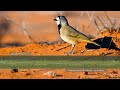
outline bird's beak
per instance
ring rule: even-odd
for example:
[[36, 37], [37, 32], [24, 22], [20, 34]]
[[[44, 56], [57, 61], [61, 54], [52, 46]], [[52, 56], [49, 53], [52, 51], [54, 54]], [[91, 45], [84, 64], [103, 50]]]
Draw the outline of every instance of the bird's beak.
[[57, 21], [57, 19], [52, 19], [55, 21]]

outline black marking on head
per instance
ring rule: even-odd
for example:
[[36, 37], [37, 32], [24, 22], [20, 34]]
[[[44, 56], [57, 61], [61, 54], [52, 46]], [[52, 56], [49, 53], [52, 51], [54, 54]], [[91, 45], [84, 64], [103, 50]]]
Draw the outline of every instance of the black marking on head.
[[[60, 24], [58, 26], [58, 31], [60, 35], [60, 30], [62, 26], [61, 21], [61, 17], [65, 19], [67, 22], [67, 18], [66, 20], [65, 16], [56, 16], [59, 18], [60, 22]], [[67, 23], [68, 25], [68, 22]]]
[[60, 16], [58, 16], [59, 18], [60, 20]]
[[66, 17], [64, 16], [60, 16], [63, 17], [66, 19]]

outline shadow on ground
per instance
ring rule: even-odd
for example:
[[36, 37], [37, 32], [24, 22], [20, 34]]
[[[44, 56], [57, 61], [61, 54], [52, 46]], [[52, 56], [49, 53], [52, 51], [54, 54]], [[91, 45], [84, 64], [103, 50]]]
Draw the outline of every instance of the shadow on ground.
[[119, 50], [120, 52], [120, 49], [116, 47], [115, 43], [112, 41], [112, 37], [106, 37], [102, 38], [99, 38], [93, 41], [101, 45], [101, 47], [97, 46], [93, 44], [88, 43], [85, 47], [88, 49], [94, 49], [105, 48]]
[[6, 43], [1, 46], [2, 48], [15, 46], [22, 46], [24, 45], [18, 42], [14, 42], [12, 43]]

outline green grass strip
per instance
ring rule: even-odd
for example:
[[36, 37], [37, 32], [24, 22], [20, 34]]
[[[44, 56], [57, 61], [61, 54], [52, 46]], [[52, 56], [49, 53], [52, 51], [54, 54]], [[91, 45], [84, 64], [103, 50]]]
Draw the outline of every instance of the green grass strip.
[[64, 56], [59, 57], [61, 56], [1, 56], [0, 61], [0, 68], [39, 68], [37, 69], [42, 68], [54, 68], [58, 69], [62, 68], [71, 69], [101, 69], [116, 68], [120, 68], [120, 57], [103, 57], [105, 56], [97, 57], [86, 56], [84, 57], [77, 56], [73, 57], [67, 56], [68, 57]]

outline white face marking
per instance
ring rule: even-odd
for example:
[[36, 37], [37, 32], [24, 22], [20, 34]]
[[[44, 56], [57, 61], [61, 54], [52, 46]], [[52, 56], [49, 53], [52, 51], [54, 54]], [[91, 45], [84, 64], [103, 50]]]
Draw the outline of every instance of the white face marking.
[[58, 20], [56, 22], [58, 26], [60, 24], [60, 20], [59, 17], [55, 18]]

